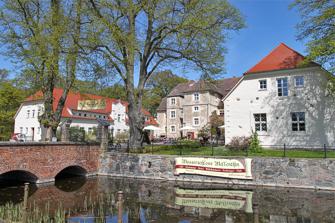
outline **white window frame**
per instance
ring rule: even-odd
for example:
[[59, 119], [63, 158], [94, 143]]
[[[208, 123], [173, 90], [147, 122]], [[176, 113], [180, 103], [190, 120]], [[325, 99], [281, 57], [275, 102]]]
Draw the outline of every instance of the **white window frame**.
[[[199, 112], [200, 110], [199, 106], [193, 106], [193, 112]], [[197, 109], [196, 110], [196, 108], [197, 108]]]
[[35, 110], [32, 110], [32, 118], [35, 118]]
[[176, 103], [176, 98], [171, 98], [170, 100], [170, 104], [173, 105], [177, 104]]
[[[291, 112], [291, 131], [294, 132], [306, 132], [306, 113], [304, 112]], [[296, 124], [297, 124], [297, 130], [293, 130], [293, 125]], [[294, 121], [293, 118], [294, 113], [295, 114], [297, 118], [298, 119]], [[303, 115], [303, 121], [300, 116], [300, 115]], [[302, 129], [302, 125], [304, 126]]]
[[[259, 90], [262, 91], [266, 91], [267, 89], [267, 80], [265, 79], [261, 79], [263, 80], [259, 80]], [[261, 82], [265, 82], [265, 84], [263, 83]]]
[[117, 114], [117, 121], [120, 122], [121, 122], [121, 114]]
[[175, 133], [176, 131], [176, 126], [175, 125], [171, 125], [170, 127], [170, 131], [171, 133]]
[[[295, 76], [294, 79], [294, 85], [296, 88], [300, 88], [304, 87], [305, 82], [304, 77], [305, 76]], [[297, 80], [300, 78], [302, 78], [302, 85], [299, 81], [299, 85], [297, 84]]]
[[[289, 87], [288, 78], [286, 77], [281, 77], [283, 78], [278, 78], [276, 79], [277, 85], [277, 96], [280, 97], [287, 97], [289, 94]], [[286, 81], [287, 86], [285, 88], [284, 83], [285, 81], [283, 80], [287, 80]], [[280, 89], [281, 91], [281, 95], [279, 95], [280, 90], [279, 92]], [[284, 92], [287, 92], [286, 96], [284, 93]], [[279, 86], [280, 85], [282, 86]], [[286, 91], [285, 90], [286, 88]]]
[[197, 92], [193, 94], [193, 100], [197, 102], [201, 101], [200, 100], [200, 94]]
[[[171, 110], [170, 113], [170, 117], [171, 119], [175, 119], [176, 117], [176, 110]], [[171, 115], [174, 114], [174, 116]]]
[[28, 120], [30, 117], [30, 110], [27, 110], [26, 117]]
[[[200, 117], [193, 117], [193, 126], [200, 126]], [[195, 123], [195, 120], [198, 119], [198, 124]]]
[[[265, 113], [255, 113], [253, 114], [254, 118], [255, 130], [257, 132], [267, 132], [268, 128], [267, 123], [267, 114]], [[265, 119], [266, 120], [262, 119], [265, 115]], [[258, 116], [259, 120], [257, 122], [257, 118]], [[257, 129], [257, 127], [259, 124], [259, 129]], [[265, 129], [264, 127], [265, 124]]]

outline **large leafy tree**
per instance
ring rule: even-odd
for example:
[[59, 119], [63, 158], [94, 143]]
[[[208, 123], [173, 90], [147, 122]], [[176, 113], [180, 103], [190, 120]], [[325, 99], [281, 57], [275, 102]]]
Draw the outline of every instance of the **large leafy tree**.
[[182, 64], [202, 71], [207, 76], [220, 73], [224, 64], [224, 55], [225, 49], [224, 44], [228, 31], [242, 29], [243, 23], [239, 11], [225, 0], [146, 0], [142, 1], [132, 0], [121, 1], [117, 0], [89, 0], [91, 11], [91, 17], [94, 22], [94, 27], [97, 35], [91, 39], [91, 46], [104, 62], [104, 66], [110, 68], [110, 72], [120, 76], [124, 83], [124, 87], [129, 105], [128, 111], [130, 130], [129, 144], [131, 149], [140, 148], [143, 137], [142, 130], [144, 126], [144, 118], [142, 114], [142, 103], [146, 82], [157, 69], [163, 65], [170, 65], [177, 66]]
[[0, 141], [3, 140], [8, 140], [13, 132], [14, 122], [14, 116], [21, 103], [25, 96], [24, 91], [21, 90], [17, 88], [10, 83], [10, 81], [3, 81], [1, 82], [0, 83]]
[[[48, 129], [47, 136], [50, 140], [56, 134], [56, 130], [60, 122], [61, 114], [68, 92], [74, 81], [77, 69], [79, 50], [78, 42], [81, 42], [82, 27], [84, 23], [82, 21], [82, 0], [65, 1], [59, 0], [4, 0], [1, 4], [1, 12], [0, 16], [1, 32], [0, 36], [2, 43], [7, 46], [7, 57], [16, 58], [18, 63], [24, 66], [25, 70], [29, 71], [29, 74], [41, 89], [43, 93], [45, 113], [40, 117], [41, 124]], [[59, 81], [63, 81], [64, 91], [54, 111], [53, 107], [54, 100], [53, 95], [53, 91], [56, 85]]]
[[162, 99], [168, 95], [174, 87], [178, 85], [180, 83], [184, 83], [188, 81], [188, 79], [178, 76], [172, 73], [172, 71], [168, 70], [158, 72], [154, 73], [148, 81], [146, 85], [146, 90], [144, 94], [143, 104], [144, 108], [148, 109], [149, 110], [151, 114], [155, 114], [156, 110], [160, 103]]
[[299, 31], [298, 39], [302, 40], [306, 39], [308, 41], [307, 45], [308, 49], [308, 59], [316, 61], [322, 64], [331, 71], [334, 72], [335, 70], [335, 0], [296, 0], [291, 6], [298, 9], [302, 17], [302, 21], [298, 25], [297, 27]]

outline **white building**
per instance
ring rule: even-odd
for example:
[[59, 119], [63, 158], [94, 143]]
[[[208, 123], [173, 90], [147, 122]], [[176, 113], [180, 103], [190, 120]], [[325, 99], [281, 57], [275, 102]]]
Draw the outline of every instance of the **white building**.
[[312, 63], [301, 65], [304, 57], [284, 44], [281, 44], [247, 72], [244, 75], [229, 94], [223, 99], [224, 103], [225, 121], [225, 135], [226, 143], [229, 144], [233, 137], [246, 136], [250, 136], [253, 131], [257, 131], [262, 145], [272, 147], [276, 145], [284, 145], [298, 147], [321, 147], [325, 144], [328, 146], [335, 146], [335, 97], [327, 92], [327, 87], [328, 81], [332, 74], [324, 70], [318, 64]]
[[[77, 127], [82, 129], [89, 133], [94, 131], [94, 128], [98, 128], [98, 123], [97, 119], [103, 119], [111, 123], [110, 130], [114, 129], [113, 134], [115, 136], [119, 133], [128, 131], [129, 127], [127, 123], [127, 109], [128, 103], [117, 99], [109, 98], [96, 95], [76, 93], [70, 91], [66, 100], [62, 113], [61, 124], [71, 119], [71, 127]], [[15, 116], [15, 120], [14, 133], [23, 133], [28, 141], [41, 141], [43, 134], [46, 134], [46, 129], [43, 128], [38, 119], [38, 117], [44, 112], [44, 103], [42, 94], [40, 91], [29, 97], [22, 103]], [[62, 89], [54, 89], [53, 96], [54, 94], [54, 101], [53, 108], [55, 109], [63, 91]], [[152, 124], [157, 126], [157, 123], [150, 114], [150, 113], [144, 110], [145, 115], [149, 121], [146, 122], [147, 125]]]

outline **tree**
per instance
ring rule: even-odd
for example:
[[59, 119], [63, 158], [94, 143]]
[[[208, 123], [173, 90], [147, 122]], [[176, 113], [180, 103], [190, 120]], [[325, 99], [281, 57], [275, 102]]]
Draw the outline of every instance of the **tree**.
[[0, 83], [1, 83], [8, 80], [9, 73], [8, 70], [4, 69], [0, 69]]
[[297, 27], [299, 31], [298, 39], [301, 40], [307, 39], [308, 57], [307, 57], [310, 61], [313, 60], [318, 62], [322, 64], [334, 73], [335, 69], [335, 11], [335, 0], [296, 0], [290, 7], [295, 7], [299, 10], [302, 17], [303, 21], [299, 23]]
[[169, 64], [174, 66], [183, 65], [200, 70], [207, 77], [221, 72], [224, 62], [225, 42], [227, 31], [238, 30], [243, 27], [243, 22], [238, 10], [231, 5], [225, 0], [214, 0], [210, 1], [204, 0], [148, 0], [142, 1], [128, 0], [124, 1], [114, 0], [99, 1], [95, 0], [89, 0], [91, 11], [91, 15], [96, 33], [95, 37], [91, 39], [91, 46], [105, 63], [112, 73], [120, 76], [124, 83], [129, 105], [128, 111], [130, 131], [129, 145], [131, 149], [140, 148], [143, 137], [144, 118], [142, 112], [142, 104], [146, 83], [157, 69]]
[[[29, 72], [35, 82], [39, 84], [43, 93], [44, 101], [44, 113], [40, 118], [41, 124], [48, 129], [47, 136], [49, 140], [56, 135], [56, 130], [60, 121], [61, 115], [68, 92], [72, 85], [76, 74], [78, 62], [79, 48], [79, 44], [82, 31], [82, 0], [65, 1], [59, 0], [4, 0], [1, 5], [0, 23], [2, 28], [1, 33], [1, 40], [7, 47], [6, 55], [17, 59]], [[64, 88], [63, 93], [54, 111], [53, 106], [54, 100], [53, 95], [53, 91], [56, 85], [59, 81], [64, 81]]]
[[147, 83], [147, 88], [152, 90], [153, 94], [157, 95], [162, 98], [166, 97], [171, 91], [174, 87], [180, 83], [184, 83], [188, 82], [188, 79], [181, 77], [178, 76], [174, 74], [170, 70], [166, 70], [160, 72], [154, 73]]
[[154, 73], [148, 81], [146, 85], [146, 90], [144, 91], [143, 100], [143, 107], [147, 109], [150, 113], [154, 115], [156, 114], [156, 110], [158, 107], [163, 98], [167, 96], [175, 86], [176, 86], [180, 83], [185, 83], [188, 81], [186, 78], [180, 77], [174, 74], [169, 70], [164, 70], [166, 71], [162, 71]]
[[14, 116], [25, 96], [23, 91], [14, 87], [11, 83], [7, 82], [1, 82], [0, 85], [0, 140], [8, 140], [13, 132], [14, 122]]
[[221, 131], [219, 127], [223, 125], [224, 125], [224, 117], [223, 117], [219, 115], [218, 115], [216, 111], [213, 111], [210, 117], [210, 123], [209, 123], [211, 127], [211, 131], [212, 135], [216, 135], [218, 140], [219, 136], [220, 138], [221, 132]]

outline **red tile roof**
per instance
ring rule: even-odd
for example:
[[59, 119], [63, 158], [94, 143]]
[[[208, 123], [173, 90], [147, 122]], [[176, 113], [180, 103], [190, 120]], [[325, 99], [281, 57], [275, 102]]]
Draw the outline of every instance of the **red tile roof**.
[[[109, 115], [111, 114], [112, 110], [112, 104], [120, 103], [126, 106], [126, 111], [128, 108], [128, 102], [117, 99], [96, 95], [90, 94], [86, 94], [75, 92], [69, 91], [62, 113], [62, 117], [68, 118], [87, 119], [96, 119], [94, 118], [79, 116], [75, 116], [71, 115], [68, 109], [75, 111], [79, 111], [78, 108], [78, 102], [81, 100], [105, 100], [106, 104], [105, 109], [94, 109], [86, 110], [84, 111], [108, 115], [108, 121], [112, 121], [112, 119]], [[55, 88], [53, 92], [54, 101], [53, 102], [53, 109], [56, 110], [57, 105], [60, 98], [64, 90], [60, 88]], [[28, 97], [25, 101], [43, 100], [43, 95], [42, 91], [39, 91], [34, 94]], [[151, 118], [155, 121], [151, 115], [147, 110], [143, 109], [143, 113]]]
[[[283, 43], [282, 43], [274, 49], [265, 57], [258, 63], [246, 72], [245, 71], [244, 75], [248, 75], [248, 74], [268, 71], [272, 71], [286, 69], [293, 69], [299, 67], [305, 58], [304, 56], [289, 47]], [[315, 65], [315, 63], [311, 63], [308, 65]]]

